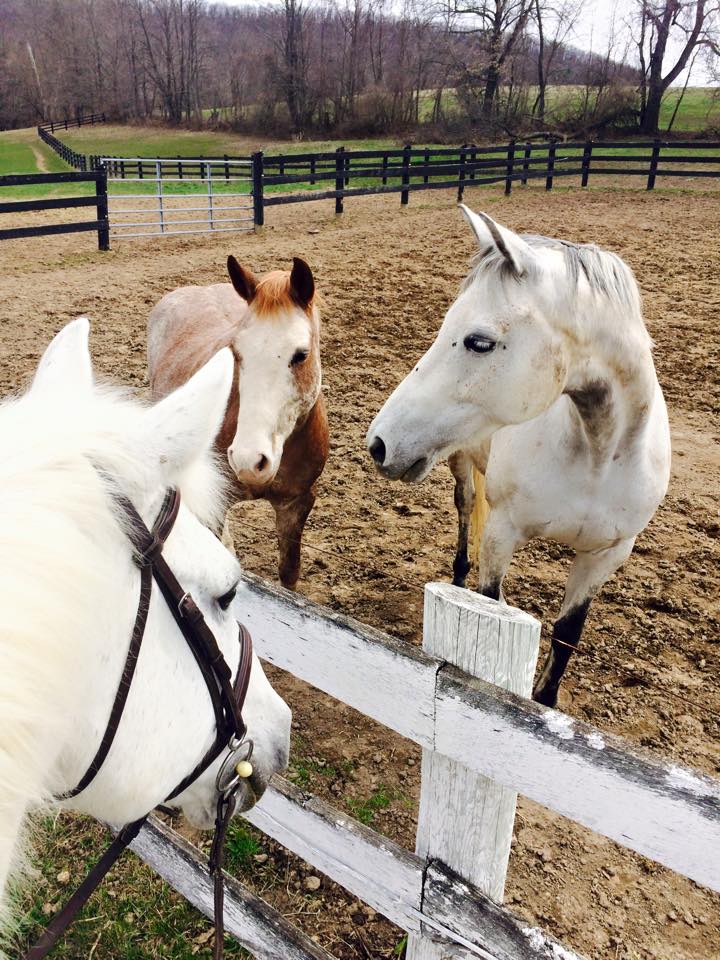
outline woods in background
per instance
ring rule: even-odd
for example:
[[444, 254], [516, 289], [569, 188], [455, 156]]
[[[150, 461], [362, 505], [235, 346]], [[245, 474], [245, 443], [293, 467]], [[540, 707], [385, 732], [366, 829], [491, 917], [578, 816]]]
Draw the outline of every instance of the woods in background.
[[334, 134], [340, 136], [406, 132], [423, 128], [437, 137], [512, 135], [547, 128], [589, 132], [607, 126], [656, 131], [662, 95], [697, 56], [714, 57], [718, 51], [713, 39], [718, 7], [707, 0], [635, 0], [634, 16], [614, 25], [598, 52], [583, 52], [572, 46], [574, 28], [590, 0], [299, 0], [280, 0], [262, 5], [225, 6], [198, 0], [0, 0], [0, 129], [103, 110], [112, 119], [143, 121], [155, 118], [173, 124], [228, 123], [237, 129], [270, 134]]

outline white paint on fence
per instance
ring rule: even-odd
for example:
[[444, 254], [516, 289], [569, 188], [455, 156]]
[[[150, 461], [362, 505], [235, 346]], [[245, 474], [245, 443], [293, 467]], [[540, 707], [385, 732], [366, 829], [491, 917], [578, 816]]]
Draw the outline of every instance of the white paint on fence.
[[[678, 782], [674, 766], [653, 758], [627, 742], [575, 719], [573, 738], [565, 739], [550, 730], [545, 719], [559, 714], [472, 677], [413, 647], [318, 606], [301, 597], [247, 575], [235, 605], [236, 615], [250, 627], [259, 655], [420, 744], [443, 755], [713, 889], [720, 890], [720, 782], [690, 770], [692, 789]], [[604, 749], [597, 749], [598, 738], [603, 738]]]
[[[498, 902], [502, 902], [513, 831], [517, 793], [436, 751], [425, 748], [423, 752], [421, 794], [416, 851], [427, 862], [437, 859], [474, 884], [487, 896]], [[539, 647], [540, 623], [527, 614], [471, 592], [445, 584], [428, 584], [425, 591], [423, 648], [425, 652], [523, 696], [530, 696]], [[424, 935], [410, 935], [407, 954], [408, 960], [441, 960], [446, 951], [443, 945], [434, 943]]]

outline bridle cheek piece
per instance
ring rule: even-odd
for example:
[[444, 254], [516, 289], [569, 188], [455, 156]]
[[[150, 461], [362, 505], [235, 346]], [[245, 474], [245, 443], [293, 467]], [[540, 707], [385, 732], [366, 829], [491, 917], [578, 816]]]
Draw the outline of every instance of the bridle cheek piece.
[[[117, 733], [134, 675], [147, 622], [153, 583], [157, 584], [195, 660], [207, 687], [215, 718], [216, 738], [196, 765], [164, 799], [170, 802], [202, 775], [225, 750], [230, 750], [218, 772], [215, 783], [217, 794], [215, 829], [209, 860], [209, 871], [214, 880], [215, 924], [214, 960], [222, 960], [224, 939], [223, 909], [224, 899], [223, 866], [225, 841], [230, 820], [236, 808], [238, 793], [244, 781], [252, 776], [253, 741], [247, 739], [242, 710], [247, 695], [252, 665], [252, 640], [246, 628], [239, 623], [240, 659], [235, 679], [200, 609], [189, 592], [184, 590], [163, 557], [162, 551], [176, 520], [180, 505], [180, 492], [174, 488], [168, 489], [152, 529], [148, 529], [133, 504], [99, 471], [103, 480], [109, 484], [113, 499], [124, 516], [126, 532], [133, 547], [133, 558], [140, 571], [140, 596], [127, 657], [103, 737], [92, 761], [76, 786], [55, 799], [65, 800], [75, 797], [90, 785], [102, 767]], [[53, 919], [23, 960], [42, 960], [51, 950], [112, 866], [137, 835], [150, 814], [123, 827], [64, 907]]]

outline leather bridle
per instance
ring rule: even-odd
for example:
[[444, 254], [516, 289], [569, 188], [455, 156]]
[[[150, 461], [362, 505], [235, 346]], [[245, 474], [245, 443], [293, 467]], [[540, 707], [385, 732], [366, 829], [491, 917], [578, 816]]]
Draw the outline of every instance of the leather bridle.
[[[222, 960], [224, 938], [223, 910], [224, 890], [222, 870], [225, 838], [244, 776], [235, 768], [252, 755], [252, 741], [247, 739], [242, 710], [247, 693], [252, 665], [252, 640], [246, 628], [239, 624], [240, 659], [235, 679], [202, 613], [190, 594], [183, 589], [162, 555], [163, 548], [177, 518], [181, 493], [171, 487], [166, 493], [153, 527], [149, 530], [130, 500], [113, 489], [112, 497], [124, 516], [126, 531], [133, 548], [133, 558], [140, 571], [140, 596], [128, 653], [104, 734], [93, 760], [76, 786], [55, 799], [64, 800], [75, 797], [89, 786], [103, 766], [118, 730], [134, 675], [148, 618], [153, 581], [156, 583], [191, 651], [207, 687], [215, 718], [216, 733], [214, 741], [195, 766], [166, 797], [165, 802], [172, 801], [200, 776], [225, 750], [229, 752], [216, 778], [217, 798], [215, 830], [209, 861], [209, 870], [214, 879], [215, 925], [214, 960]], [[64, 907], [52, 920], [40, 938], [25, 955], [24, 960], [41, 960], [47, 955], [119, 857], [136, 836], [149, 816], [145, 816], [123, 827]]]

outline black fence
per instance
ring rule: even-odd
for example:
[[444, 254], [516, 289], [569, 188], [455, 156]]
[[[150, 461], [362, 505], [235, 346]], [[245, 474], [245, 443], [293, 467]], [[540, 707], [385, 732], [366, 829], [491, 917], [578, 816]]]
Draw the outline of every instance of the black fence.
[[250, 167], [252, 160], [250, 156], [231, 156], [226, 154], [221, 156], [203, 156], [190, 158], [181, 156], [157, 158], [88, 157], [87, 161], [97, 166], [103, 164], [109, 177], [116, 180], [169, 179], [180, 181], [187, 179], [209, 179], [230, 180], [238, 176], [238, 167], [247, 166], [247, 176], [250, 177]]
[[57, 130], [62, 129], [67, 130], [73, 127], [79, 127], [85, 125], [93, 125], [106, 122], [106, 116], [104, 112], [100, 114], [93, 114], [77, 116], [74, 118], [68, 118], [58, 121], [48, 121], [42, 124], [37, 128], [53, 133]]
[[581, 187], [588, 187], [591, 178], [627, 176], [643, 178], [647, 190], [654, 190], [658, 178], [720, 178], [720, 141], [594, 141], [576, 142], [515, 140], [499, 145], [464, 144], [459, 147], [414, 147], [374, 150], [347, 150], [343, 147], [327, 152], [264, 155], [261, 151], [249, 157], [215, 156], [164, 158], [107, 158], [76, 153], [46, 129], [38, 128], [38, 134], [69, 164], [82, 172], [103, 168], [113, 180], [202, 179], [230, 180], [238, 176], [237, 166], [246, 163], [252, 186], [255, 225], [263, 225], [265, 207], [309, 201], [334, 200], [336, 213], [342, 213], [345, 198], [399, 192], [401, 205], [407, 205], [412, 192], [440, 189], [456, 189], [459, 201], [468, 187], [502, 183], [508, 195], [515, 184], [526, 185], [531, 181], [540, 180], [549, 191], [559, 178], [577, 177]]
[[38, 136], [49, 146], [70, 166], [79, 171], [85, 172], [97, 169], [100, 165], [98, 156], [81, 154], [69, 147], [51, 133], [42, 127], [37, 127]]
[[[508, 144], [488, 146], [466, 144], [458, 148], [411, 147], [393, 150], [348, 151], [341, 147], [334, 152], [265, 156], [259, 153], [253, 156], [255, 182], [263, 190], [262, 207], [315, 200], [334, 199], [337, 214], [342, 212], [344, 199], [348, 197], [388, 193], [400, 193], [401, 204], [406, 205], [412, 192], [424, 190], [456, 188], [459, 201], [468, 187], [504, 183], [505, 194], [511, 194], [513, 184], [526, 184], [531, 180], [544, 180], [546, 190], [551, 190], [556, 180], [565, 177], [579, 177], [581, 186], [587, 187], [592, 176], [631, 176], [644, 178], [648, 190], [654, 189], [658, 177], [720, 177], [720, 141], [646, 141], [528, 142], [512, 141]], [[304, 186], [300, 192], [280, 192], [287, 185]], [[333, 184], [331, 189], [306, 189], [324, 183]]]
[[107, 196], [107, 177], [103, 170], [82, 173], [76, 172], [9, 175], [0, 177], [0, 188], [54, 184], [95, 183], [94, 195], [57, 198], [48, 198], [0, 202], [0, 214], [17, 214], [25, 212], [77, 208], [94, 207], [96, 216], [93, 220], [35, 226], [14, 227], [0, 230], [0, 240], [93, 231], [97, 233], [99, 250], [104, 251], [110, 250]]

